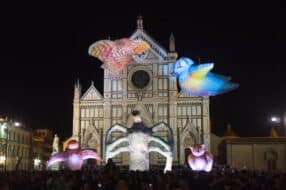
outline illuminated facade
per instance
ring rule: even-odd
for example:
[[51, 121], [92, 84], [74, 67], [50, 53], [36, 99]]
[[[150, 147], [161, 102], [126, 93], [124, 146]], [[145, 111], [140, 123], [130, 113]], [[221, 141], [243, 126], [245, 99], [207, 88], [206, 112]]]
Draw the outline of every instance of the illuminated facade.
[[30, 157], [31, 140], [32, 132], [31, 130], [24, 127], [19, 123], [11, 120], [0, 118], [0, 158], [1, 156], [0, 163], [0, 170], [28, 170], [30, 167], [31, 162]]
[[33, 162], [33, 168], [36, 170], [44, 170], [46, 167], [46, 163], [49, 159], [51, 155], [52, 151], [53, 135], [52, 131], [48, 129], [36, 129], [35, 131], [34, 129], [32, 140], [32, 149], [31, 158]]
[[275, 128], [271, 128], [269, 136], [259, 137], [241, 137], [236, 134], [230, 124], [226, 125], [226, 130], [223, 136], [219, 137], [212, 134], [211, 143], [212, 152], [214, 156], [216, 163], [221, 164], [226, 164], [232, 167], [240, 170], [245, 168], [253, 170], [270, 171], [286, 171], [286, 164], [285, 160], [286, 150], [286, 136], [280, 136]]
[[[108, 129], [116, 123], [131, 127], [132, 123], [131, 111], [136, 110], [140, 111], [144, 124], [149, 127], [162, 121], [166, 123], [172, 128], [174, 137], [174, 163], [185, 163], [187, 150], [191, 144], [198, 143], [204, 143], [207, 150], [210, 150], [209, 106], [209, 97], [188, 96], [182, 92], [178, 92], [176, 77], [171, 75], [173, 66], [177, 58], [177, 54], [175, 50], [175, 40], [172, 34], [169, 40], [169, 52], [161, 46], [151, 37], [146, 32], [143, 28], [143, 19], [139, 17], [137, 21], [137, 28], [134, 33], [130, 36], [130, 39], [140, 39], [145, 41], [150, 45], [150, 49], [146, 52], [138, 55], [133, 58], [133, 63], [123, 70], [120, 74], [115, 76], [107, 70], [104, 70], [104, 85], [103, 94], [100, 93], [93, 84], [82, 94], [81, 85], [77, 82], [74, 89], [73, 112], [73, 137], [79, 140], [83, 148], [94, 148], [103, 158], [105, 136]], [[150, 164], [165, 164], [165, 158], [156, 153], [150, 153]], [[119, 164], [127, 165], [129, 160], [129, 153], [121, 153], [114, 160]], [[158, 135], [166, 139], [166, 133], [158, 131]]]

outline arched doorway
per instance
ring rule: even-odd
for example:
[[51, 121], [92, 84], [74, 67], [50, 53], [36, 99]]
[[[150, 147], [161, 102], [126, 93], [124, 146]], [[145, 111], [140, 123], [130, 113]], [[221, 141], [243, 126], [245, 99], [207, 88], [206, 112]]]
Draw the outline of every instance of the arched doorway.
[[[95, 127], [93, 126], [89, 126], [88, 129], [84, 133], [83, 143], [81, 148], [84, 149], [90, 149], [96, 152], [101, 156], [102, 156], [100, 150], [101, 150], [100, 143], [100, 138]], [[97, 160], [91, 159], [89, 159], [84, 163], [90, 166], [99, 163], [95, 161]]]
[[87, 130], [84, 130], [83, 141], [82, 139], [83, 145], [82, 143], [82, 148], [89, 148], [99, 150], [100, 146], [99, 148], [99, 143], [100, 137], [95, 127], [91, 125], [92, 126], [89, 126]]
[[189, 149], [191, 145], [198, 143], [196, 136], [193, 131], [190, 130], [190, 128], [185, 128], [181, 134], [181, 138], [180, 159], [180, 164], [187, 164], [187, 160], [188, 156], [190, 153], [190, 149]]
[[188, 166], [187, 161], [188, 157], [191, 152], [190, 147], [192, 145], [196, 143], [196, 141], [194, 136], [191, 132], [189, 135], [185, 137], [183, 145], [184, 147], [184, 164], [187, 164]]

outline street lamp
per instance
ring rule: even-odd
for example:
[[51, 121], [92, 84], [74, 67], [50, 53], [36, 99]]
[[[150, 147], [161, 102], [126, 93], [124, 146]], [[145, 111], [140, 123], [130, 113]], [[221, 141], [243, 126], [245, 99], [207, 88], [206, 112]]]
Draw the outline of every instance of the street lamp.
[[17, 127], [21, 126], [21, 123], [19, 122], [14, 122], [14, 126]]
[[0, 164], [1, 162], [1, 158], [4, 163], [4, 169], [6, 172], [7, 166], [7, 161], [9, 160], [8, 151], [8, 145], [9, 135], [9, 131], [13, 126], [16, 127], [20, 127], [22, 125], [21, 123], [16, 121], [17, 122], [8, 121], [8, 119], [6, 119], [0, 118], [0, 131], [1, 145], [3, 141], [4, 138], [5, 140], [5, 150], [3, 150], [4, 154], [4, 158], [0, 156]]
[[286, 115], [285, 113], [283, 114], [282, 115], [278, 117], [279, 116], [273, 116], [270, 118], [271, 124], [272, 122], [275, 126], [273, 127], [278, 127], [278, 131], [279, 130], [282, 136], [282, 134], [286, 135]]
[[34, 161], [34, 169], [40, 169], [40, 167], [39, 167], [41, 163], [41, 160], [39, 158], [35, 158]]
[[1, 155], [0, 158], [0, 164], [1, 168], [3, 168], [5, 163], [6, 157], [5, 155]]
[[275, 116], [274, 116], [272, 117], [271, 118], [271, 122], [276, 123], [280, 123], [280, 118]]
[[7, 122], [4, 121], [6, 120], [1, 120], [0, 127], [0, 131], [1, 143], [2, 145], [2, 139], [5, 139], [5, 144], [4, 157], [2, 157], [2, 159], [4, 163], [4, 171], [6, 171], [7, 154], [8, 144], [8, 126]]

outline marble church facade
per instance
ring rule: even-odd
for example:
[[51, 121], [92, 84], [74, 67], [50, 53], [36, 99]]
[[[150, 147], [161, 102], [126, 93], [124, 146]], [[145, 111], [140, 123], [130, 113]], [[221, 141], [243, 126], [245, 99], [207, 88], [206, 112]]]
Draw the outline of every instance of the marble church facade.
[[[171, 75], [172, 69], [177, 57], [175, 49], [175, 37], [171, 35], [169, 41], [169, 50], [165, 49], [152, 38], [143, 28], [143, 19], [139, 17], [137, 20], [137, 28], [134, 33], [130, 36], [130, 39], [141, 39], [146, 41], [151, 47], [149, 51], [133, 58], [133, 63], [126, 68], [117, 76], [112, 75], [108, 70], [104, 70], [104, 85], [103, 94], [100, 93], [93, 84], [83, 93], [79, 82], [75, 83], [73, 106], [73, 137], [79, 140], [83, 148], [91, 148], [96, 149], [103, 157], [104, 147], [104, 140], [106, 132], [113, 124], [118, 123], [128, 127], [132, 125], [131, 111], [136, 109], [140, 111], [144, 122], [147, 126], [151, 126], [159, 122], [164, 121], [173, 129], [174, 139], [174, 163], [181, 164], [185, 163], [185, 156], [188, 152], [188, 147], [194, 143], [205, 143], [209, 151], [210, 149], [210, 133], [209, 110], [209, 97], [204, 97], [188, 96], [183, 93], [178, 91], [176, 78]], [[150, 164], [162, 164], [165, 162], [163, 157], [155, 153], [150, 153]], [[128, 153], [124, 153], [117, 156], [114, 160], [119, 164], [127, 165], [129, 157]], [[166, 134], [163, 130], [158, 134], [164, 138]]]

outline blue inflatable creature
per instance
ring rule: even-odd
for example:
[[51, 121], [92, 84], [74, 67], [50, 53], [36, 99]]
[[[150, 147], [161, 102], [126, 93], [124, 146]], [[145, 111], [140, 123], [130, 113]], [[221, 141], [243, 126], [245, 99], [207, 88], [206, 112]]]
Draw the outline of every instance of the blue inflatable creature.
[[239, 84], [234, 83], [230, 82], [231, 78], [209, 72], [213, 69], [214, 65], [213, 63], [210, 63], [195, 65], [193, 60], [183, 57], [176, 61], [174, 68], [173, 74], [178, 78], [179, 84], [181, 88], [185, 93], [189, 95], [200, 96], [213, 96], [231, 91], [239, 87]]

